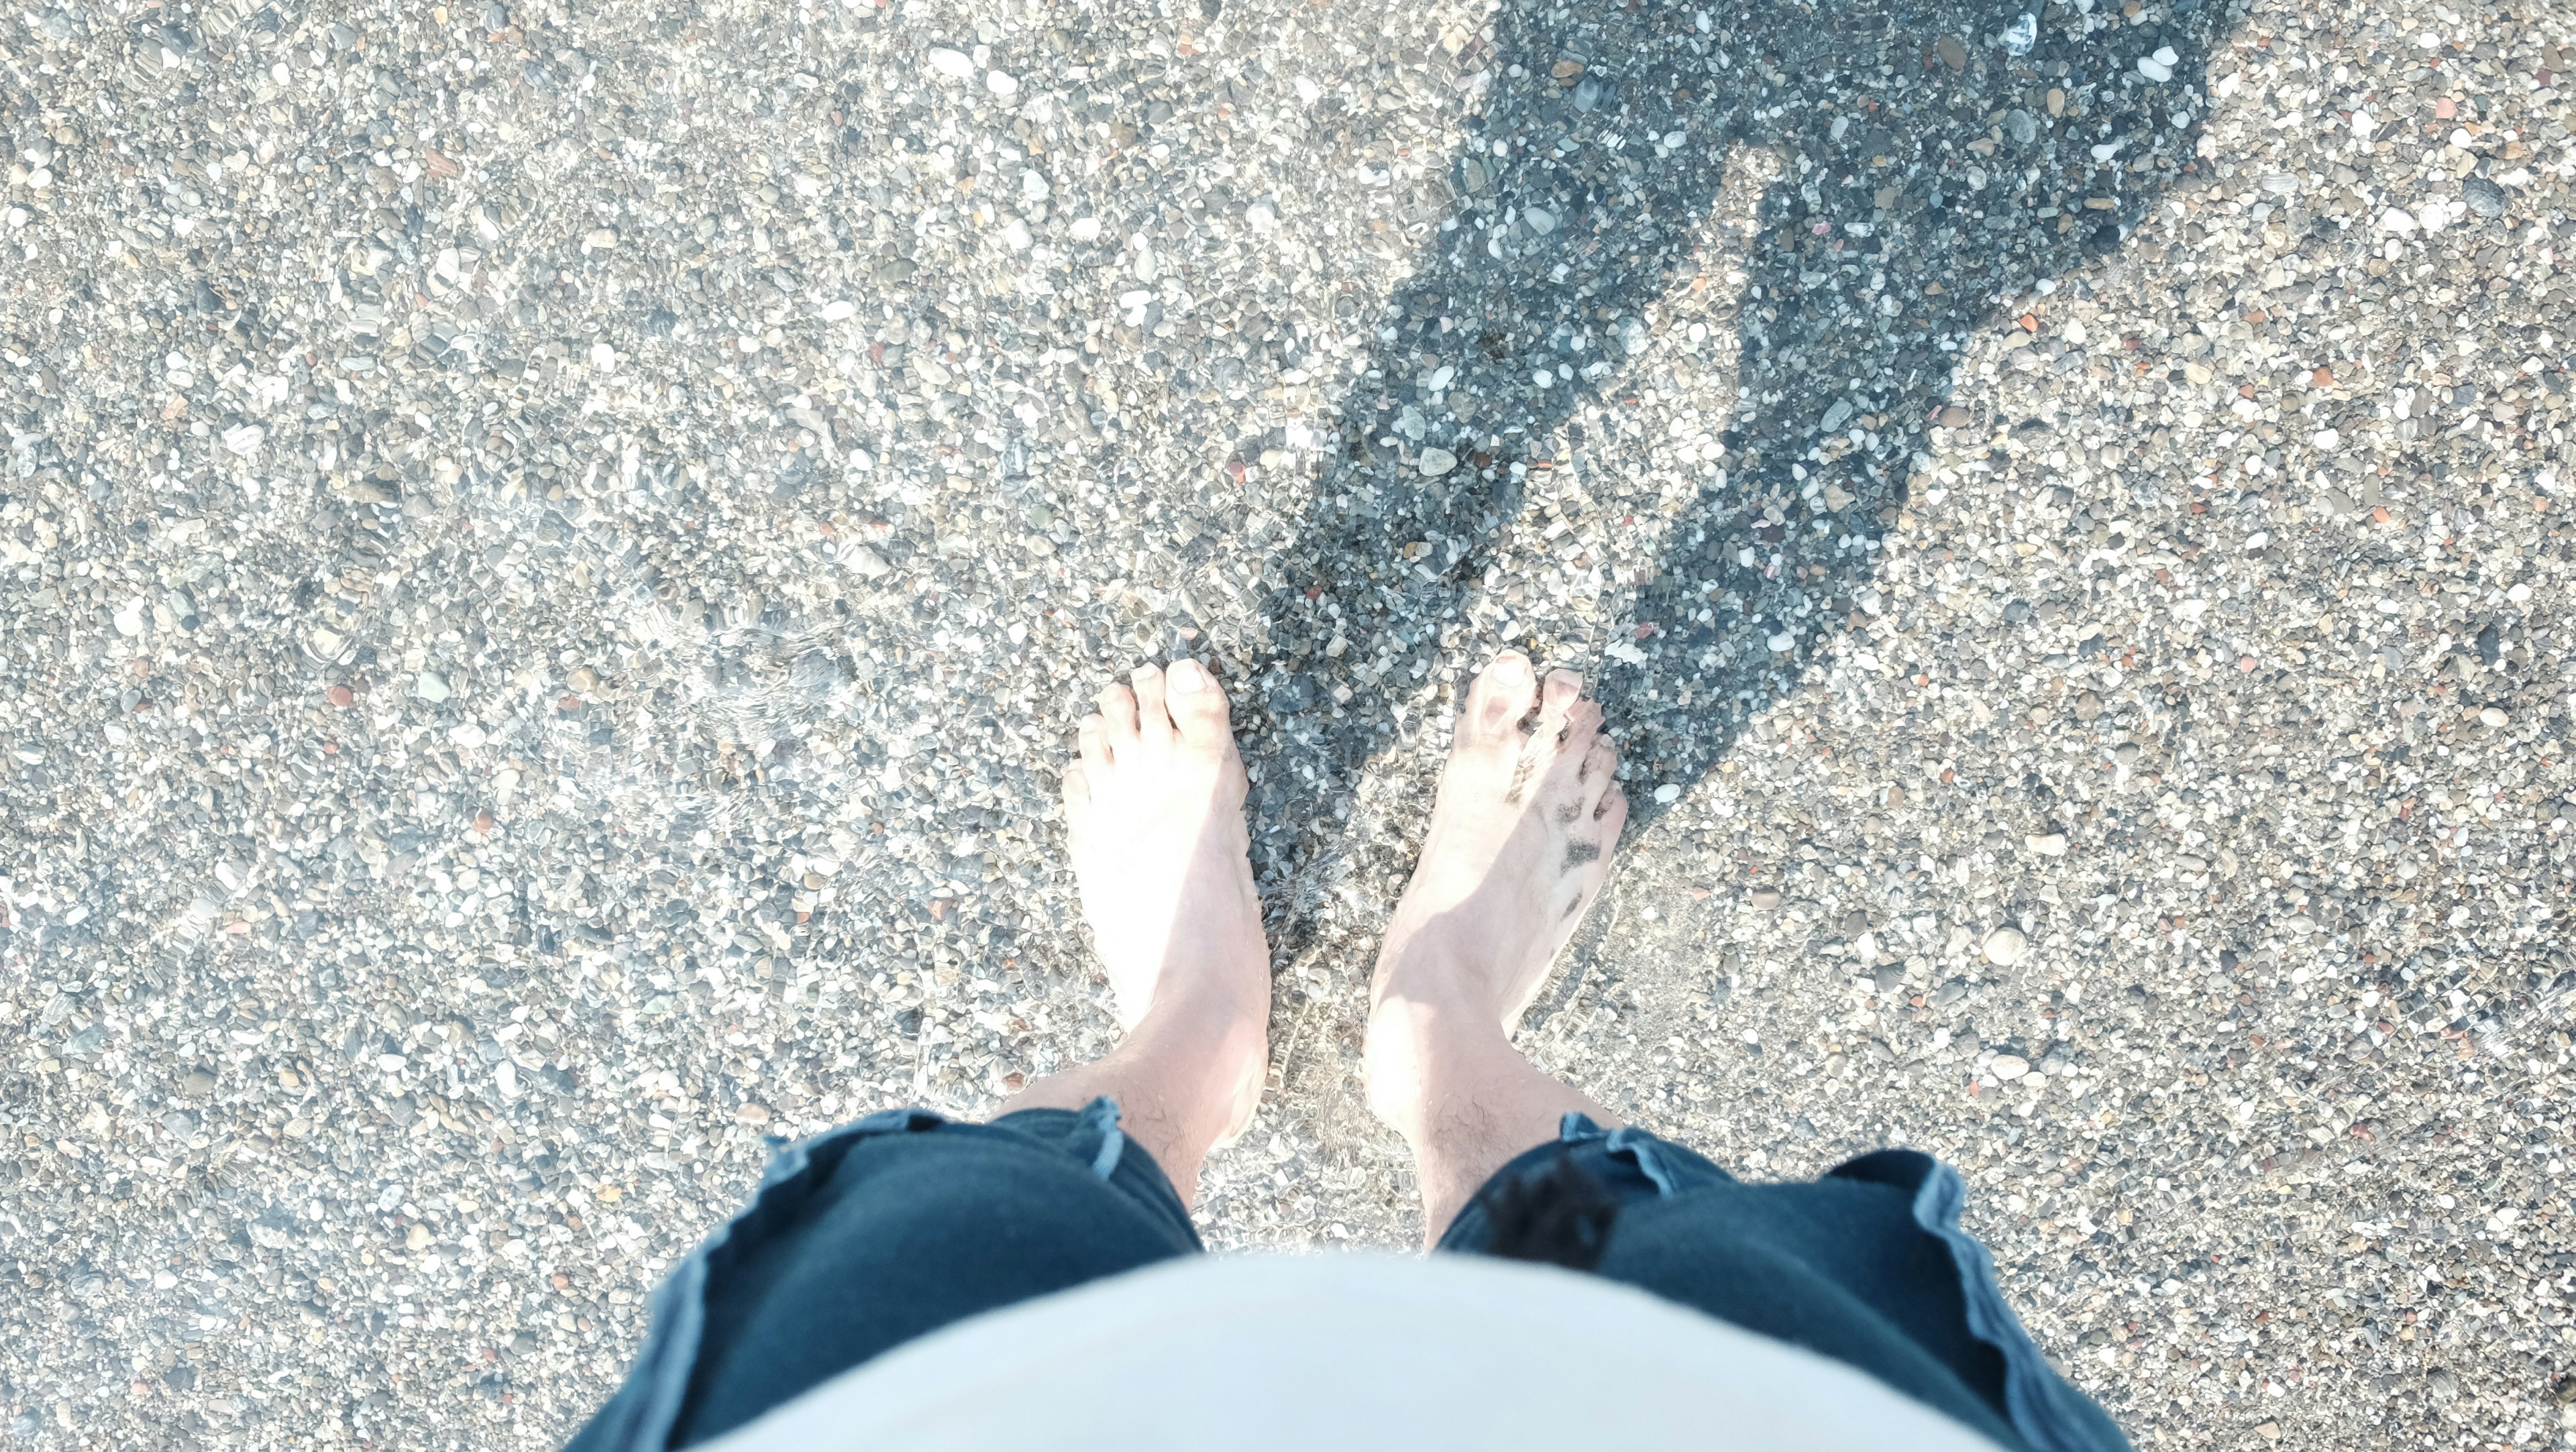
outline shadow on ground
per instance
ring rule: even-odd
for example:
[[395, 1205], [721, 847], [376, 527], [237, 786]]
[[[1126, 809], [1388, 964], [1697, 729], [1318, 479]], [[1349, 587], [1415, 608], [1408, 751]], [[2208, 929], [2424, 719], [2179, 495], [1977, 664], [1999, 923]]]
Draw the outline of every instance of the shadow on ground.
[[[1369, 371], [1343, 400], [1344, 427], [1272, 579], [1270, 660], [1249, 704], [1283, 754], [1264, 774], [1256, 836], [1274, 856], [1351, 808], [1349, 790], [1367, 762], [1439, 705], [1431, 665], [1444, 644], [1478, 654], [1500, 638], [1591, 671], [1626, 754], [1639, 827], [1716, 761], [1749, 716], [1789, 689], [1833, 624], [1870, 599], [1877, 536], [1894, 524], [1929, 429], [1945, 415], [1965, 340], [2019, 314], [2013, 303], [2116, 250], [2168, 184], [2192, 173], [2203, 110], [2201, 71], [2221, 20], [2208, 5], [2154, 6], [2135, 23], [2053, 7], [2043, 22], [2015, 7], [1769, 4], [1736, 10], [1608, 4], [1502, 8], [1489, 54], [1462, 57], [1483, 99], [1448, 173], [1449, 213], [1413, 220], [1417, 266], [1380, 321]], [[1660, 532], [1660, 558], [1623, 571], [1605, 541], [1622, 529]]]

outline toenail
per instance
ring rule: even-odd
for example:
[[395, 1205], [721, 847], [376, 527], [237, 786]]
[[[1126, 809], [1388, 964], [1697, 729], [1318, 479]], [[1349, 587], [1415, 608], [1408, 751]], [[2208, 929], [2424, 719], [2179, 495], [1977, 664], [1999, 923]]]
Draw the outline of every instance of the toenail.
[[1195, 693], [1204, 689], [1208, 683], [1206, 673], [1195, 661], [1185, 659], [1174, 662], [1166, 674], [1171, 687], [1178, 693]]

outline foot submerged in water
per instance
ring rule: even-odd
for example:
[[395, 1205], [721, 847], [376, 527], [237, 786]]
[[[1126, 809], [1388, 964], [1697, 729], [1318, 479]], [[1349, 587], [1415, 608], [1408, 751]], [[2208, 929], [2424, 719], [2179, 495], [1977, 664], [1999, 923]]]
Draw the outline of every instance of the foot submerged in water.
[[1153, 1013], [1186, 1015], [1205, 1030], [1248, 1045], [1235, 1119], [1247, 1122], [1260, 1090], [1269, 989], [1269, 963], [1243, 808], [1248, 782], [1231, 734], [1228, 704], [1214, 677], [1195, 661], [1182, 660], [1165, 672], [1145, 665], [1131, 673], [1131, 686], [1110, 685], [1078, 728], [1077, 760], [1066, 767], [1063, 784], [1072, 866], [1122, 1027], [1133, 1032]]
[[1513, 1029], [1547, 978], [1549, 969], [1598, 893], [1626, 818], [1627, 802], [1615, 780], [1618, 753], [1604, 734], [1598, 704], [1583, 697], [1581, 676], [1559, 669], [1540, 682], [1526, 656], [1505, 651], [1477, 675], [1460, 715], [1417, 866], [1383, 940], [1372, 990], [1372, 1016], [1395, 1000], [1461, 1002]]

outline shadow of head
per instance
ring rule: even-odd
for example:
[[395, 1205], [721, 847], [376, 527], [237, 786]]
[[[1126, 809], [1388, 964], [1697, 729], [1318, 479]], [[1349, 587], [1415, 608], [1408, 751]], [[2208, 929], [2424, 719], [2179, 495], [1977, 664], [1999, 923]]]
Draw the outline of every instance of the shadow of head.
[[[1258, 811], [1265, 839], [1337, 809], [1330, 782], [1390, 743], [1411, 711], [1432, 711], [1437, 653], [1510, 643], [1589, 669], [1624, 752], [1635, 823], [1650, 821], [1723, 753], [1749, 718], [1792, 688], [1832, 631], [1879, 607], [1872, 574], [1938, 427], [1988, 438], [2001, 422], [1950, 402], [1959, 362], [1980, 329], [2012, 329], [2028, 303], [2115, 259], [2163, 190], [2198, 169], [2203, 65], [2224, 16], [2207, 0], [2138, 9], [1884, 4], [1505, 4], [1464, 85], [1483, 99], [1448, 170], [1445, 213], [1421, 219], [1415, 269], [1377, 323], [1368, 368], [1342, 400], [1340, 437], [1277, 573], [1267, 613], [1274, 662], [1250, 695], [1308, 770], [1268, 773]], [[2007, 366], [2058, 370], [2076, 407], [2109, 408], [2119, 345], [2024, 329]]]

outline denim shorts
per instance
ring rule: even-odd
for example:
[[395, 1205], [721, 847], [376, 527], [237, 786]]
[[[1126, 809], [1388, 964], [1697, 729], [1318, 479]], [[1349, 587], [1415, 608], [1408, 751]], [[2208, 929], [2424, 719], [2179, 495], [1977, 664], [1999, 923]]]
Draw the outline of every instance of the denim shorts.
[[[1151, 1156], [1123, 1135], [1116, 1104], [1103, 1098], [1080, 1110], [1028, 1110], [976, 1125], [913, 1109], [886, 1111], [779, 1149], [750, 1205], [675, 1266], [651, 1303], [651, 1327], [624, 1384], [568, 1445], [567, 1452], [666, 1452], [715, 1438], [886, 1350], [964, 1318], [1203, 1249], [1183, 1204]], [[1691, 1150], [1632, 1127], [1603, 1131], [1582, 1115], [1566, 1115], [1557, 1140], [1534, 1147], [1499, 1170], [1460, 1213], [1434, 1252], [1551, 1260], [1598, 1274], [1856, 1367], [2015, 1452], [2126, 1452], [2112, 1419], [2051, 1369], [2004, 1300], [1987, 1250], [1958, 1227], [1964, 1187], [1954, 1170], [1917, 1151], [1881, 1150], [1846, 1162], [1815, 1181], [1745, 1184]]]

